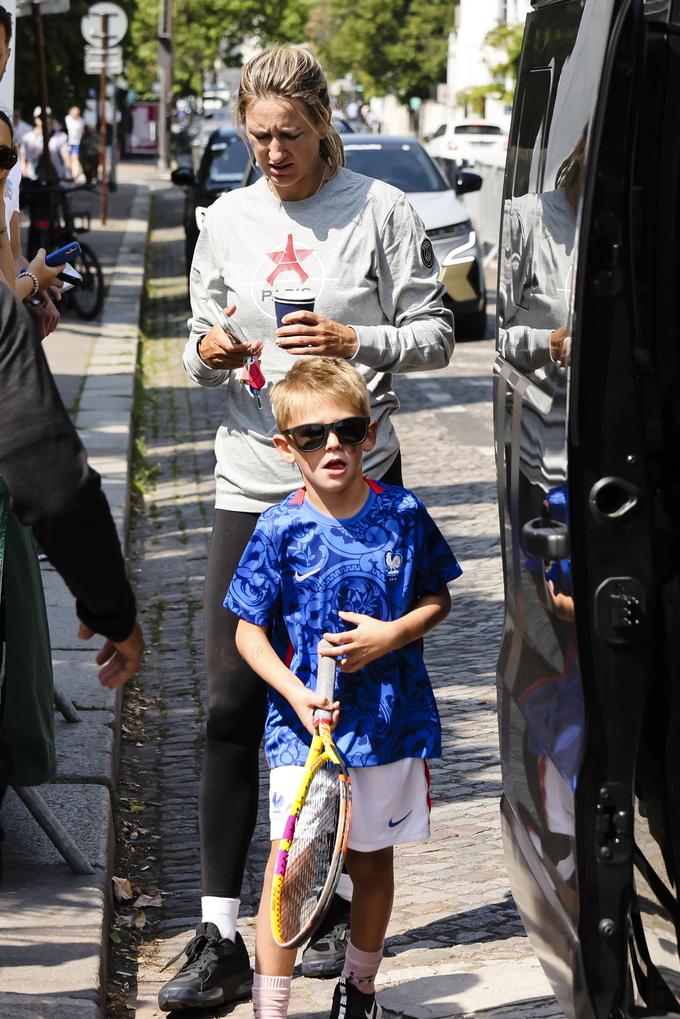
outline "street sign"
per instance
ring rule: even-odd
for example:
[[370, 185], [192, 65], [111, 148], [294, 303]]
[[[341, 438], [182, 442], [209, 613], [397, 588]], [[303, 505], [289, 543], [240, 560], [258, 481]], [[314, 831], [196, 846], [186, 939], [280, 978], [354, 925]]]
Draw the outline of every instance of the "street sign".
[[89, 54], [86, 53], [84, 63], [85, 74], [99, 74], [103, 71], [108, 76], [121, 74], [123, 69], [122, 51], [119, 46], [108, 51], [104, 51], [105, 55], [99, 53]]
[[95, 46], [86, 45], [84, 49], [84, 55], [86, 60], [105, 60], [113, 62], [121, 62], [123, 53], [122, 46], [114, 46], [106, 48]]
[[[67, 13], [69, 10], [70, 0], [38, 0], [41, 15]], [[30, 16], [32, 13], [32, 4], [31, 0], [17, 0], [15, 14], [16, 17]]]
[[103, 46], [102, 32], [102, 17], [106, 15], [107, 35], [106, 44], [113, 47], [123, 39], [127, 31], [128, 21], [125, 11], [116, 4], [104, 0], [90, 7], [87, 14], [81, 20], [81, 32], [87, 43], [99, 47]]

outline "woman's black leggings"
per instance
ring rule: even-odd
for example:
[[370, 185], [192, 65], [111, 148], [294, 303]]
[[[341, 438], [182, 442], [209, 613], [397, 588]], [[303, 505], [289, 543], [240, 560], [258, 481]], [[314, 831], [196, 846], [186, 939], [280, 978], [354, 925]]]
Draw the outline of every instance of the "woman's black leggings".
[[[240, 657], [235, 645], [235, 634], [238, 618], [223, 607], [224, 598], [239, 561], [256, 525], [258, 514], [216, 510], [206, 569], [204, 596], [205, 661], [207, 670], [208, 708], [206, 740], [199, 799], [199, 810], [203, 895], [239, 898], [246, 857], [257, 818], [259, 784], [258, 759], [266, 712], [266, 686]], [[401, 459], [399, 455], [381, 480], [401, 486]]]

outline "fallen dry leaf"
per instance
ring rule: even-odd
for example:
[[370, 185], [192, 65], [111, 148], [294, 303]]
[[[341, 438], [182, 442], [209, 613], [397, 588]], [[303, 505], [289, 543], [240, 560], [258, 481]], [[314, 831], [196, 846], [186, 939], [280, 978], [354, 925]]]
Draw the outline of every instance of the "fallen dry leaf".
[[133, 896], [132, 886], [128, 878], [119, 877], [114, 875], [112, 878], [113, 892], [115, 899], [119, 902], [131, 899]]
[[155, 892], [155, 894], [142, 894], [137, 898], [133, 904], [135, 908], [140, 907], [162, 907], [162, 897], [160, 892]]

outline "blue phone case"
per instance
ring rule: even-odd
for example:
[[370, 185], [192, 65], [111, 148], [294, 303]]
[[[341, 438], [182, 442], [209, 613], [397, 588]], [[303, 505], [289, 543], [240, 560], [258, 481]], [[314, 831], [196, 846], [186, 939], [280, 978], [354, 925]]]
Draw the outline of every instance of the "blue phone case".
[[45, 262], [47, 266], [52, 267], [63, 264], [67, 262], [76, 255], [81, 254], [80, 246], [76, 240], [65, 245], [46, 255]]

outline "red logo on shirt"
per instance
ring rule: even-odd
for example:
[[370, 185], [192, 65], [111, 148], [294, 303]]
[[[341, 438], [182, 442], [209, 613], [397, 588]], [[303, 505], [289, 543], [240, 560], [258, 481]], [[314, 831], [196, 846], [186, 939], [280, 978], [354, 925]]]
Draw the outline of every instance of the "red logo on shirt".
[[300, 263], [313, 254], [313, 250], [300, 248], [296, 250], [292, 234], [288, 234], [284, 250], [268, 253], [267, 257], [278, 264], [266, 279], [271, 287], [279, 275], [289, 271], [297, 274], [302, 284], [310, 278], [302, 267]]

